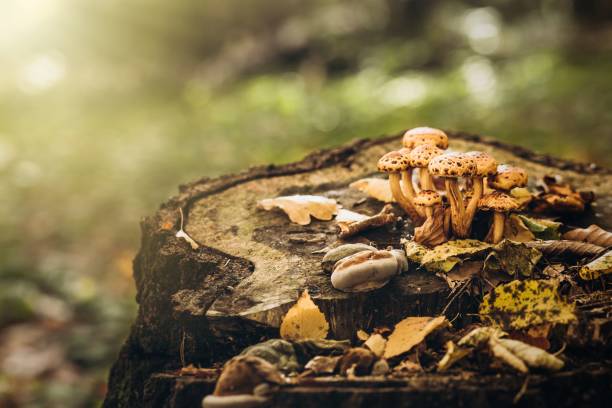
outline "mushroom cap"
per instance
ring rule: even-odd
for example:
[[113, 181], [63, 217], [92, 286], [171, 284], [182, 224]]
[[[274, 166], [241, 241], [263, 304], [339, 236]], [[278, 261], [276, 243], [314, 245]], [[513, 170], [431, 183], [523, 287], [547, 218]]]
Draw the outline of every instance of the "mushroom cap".
[[476, 162], [477, 168], [476, 175], [481, 177], [485, 177], [492, 176], [496, 174], [498, 165], [496, 159], [488, 153], [476, 151], [472, 151], [467, 153], [466, 152], [466, 156], [473, 158]]
[[410, 163], [412, 167], [426, 168], [428, 165], [431, 159], [444, 153], [444, 151], [434, 145], [430, 144], [423, 144], [415, 147], [410, 153]]
[[483, 210], [491, 210], [499, 212], [507, 212], [518, 209], [519, 207], [518, 203], [512, 198], [508, 195], [499, 191], [495, 191], [484, 196], [480, 199], [478, 203], [478, 207]]
[[391, 278], [399, 273], [405, 267], [397, 255], [392, 251], [381, 250], [379, 251], [365, 251], [357, 253], [340, 261], [335, 265], [334, 270], [331, 276], [331, 282], [333, 287], [344, 292], [364, 292], [373, 290], [384, 286]]
[[504, 164], [497, 166], [497, 175], [487, 180], [490, 187], [502, 190], [508, 191], [516, 187], [522, 187], [526, 185], [528, 181], [528, 176], [526, 171], [519, 167]]
[[412, 149], [404, 147], [400, 149], [399, 148], [398, 152], [403, 155], [408, 156], [409, 156], [412, 150]]
[[397, 151], [393, 151], [386, 154], [379, 159], [378, 164], [378, 170], [382, 172], [391, 173], [397, 173], [405, 170], [410, 167], [409, 158], [408, 156], [404, 155]]
[[434, 157], [429, 163], [428, 170], [433, 176], [450, 177], [472, 176], [476, 174], [477, 168], [476, 161], [472, 158], [463, 153], [447, 153], [442, 155]]
[[414, 197], [414, 204], [418, 206], [422, 206], [429, 207], [442, 203], [442, 199], [439, 193], [433, 190], [422, 190]]
[[448, 148], [448, 136], [441, 130], [428, 127], [418, 127], [406, 131], [403, 137], [403, 144], [405, 148], [413, 148], [416, 146], [423, 144], [432, 144], [439, 148], [444, 149]]

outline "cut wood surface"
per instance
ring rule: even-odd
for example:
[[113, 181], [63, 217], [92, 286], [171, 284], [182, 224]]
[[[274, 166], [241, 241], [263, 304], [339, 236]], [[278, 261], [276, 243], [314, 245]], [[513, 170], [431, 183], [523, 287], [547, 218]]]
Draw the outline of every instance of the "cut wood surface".
[[[286, 165], [255, 168], [241, 174], [201, 180], [181, 187], [180, 193], [161, 206], [158, 212], [142, 221], [142, 245], [134, 264], [134, 276], [137, 288], [138, 316], [111, 374], [106, 406], [136, 407], [144, 404], [144, 384], [153, 373], [177, 368], [183, 363], [195, 363], [207, 366], [221, 362], [266, 337], [277, 337], [282, 316], [306, 288], [330, 323], [330, 338], [353, 338], [358, 329], [368, 330], [381, 325], [393, 325], [408, 315], [436, 315], [445, 307], [449, 290], [444, 280], [430, 274], [412, 271], [396, 278], [384, 288], [368, 293], [343, 293], [331, 287], [329, 275], [319, 264], [323, 255], [312, 253], [337, 242], [337, 230], [334, 222], [314, 221], [308, 226], [293, 225], [283, 212], [258, 210], [257, 202], [263, 199], [296, 194], [313, 194], [335, 199], [346, 209], [369, 215], [377, 214], [385, 203], [366, 198], [363, 193], [347, 188], [350, 183], [365, 177], [377, 177], [376, 160], [386, 152], [400, 147], [400, 136], [371, 140], [361, 140], [344, 147], [312, 154], [303, 161]], [[500, 163], [509, 163], [525, 168], [533, 181], [546, 174], [559, 175], [580, 190], [593, 190], [597, 197], [596, 207], [582, 218], [570, 220], [578, 227], [595, 223], [607, 229], [612, 218], [612, 174], [609, 170], [559, 160], [464, 133], [449, 132], [451, 150], [465, 151], [478, 150], [492, 153]], [[407, 224], [401, 228], [388, 226], [352, 237], [348, 242], [372, 243], [380, 249], [390, 246], [399, 247], [399, 239], [413, 228]], [[184, 231], [201, 245], [195, 251], [187, 241], [174, 237], [180, 226], [179, 208], [184, 212]]]

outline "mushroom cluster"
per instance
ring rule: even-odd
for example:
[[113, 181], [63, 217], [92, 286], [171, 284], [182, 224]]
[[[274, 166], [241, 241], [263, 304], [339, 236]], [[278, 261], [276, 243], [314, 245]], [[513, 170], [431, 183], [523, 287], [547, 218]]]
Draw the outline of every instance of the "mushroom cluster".
[[[449, 145], [448, 137], [444, 131], [428, 127], [418, 127], [407, 131], [403, 137], [403, 148], [385, 154], [378, 162], [379, 171], [388, 173], [390, 186], [394, 199], [416, 226], [415, 233], [415, 240], [422, 244], [440, 243], [452, 238], [470, 238], [472, 225], [478, 210], [493, 212], [491, 227], [485, 239], [489, 242], [496, 243], [502, 240], [505, 217], [506, 213], [519, 209], [519, 203], [509, 194], [512, 189], [526, 186], [528, 179], [526, 171], [521, 168], [504, 164], [498, 164], [494, 157], [485, 152], [473, 151], [465, 153], [445, 151]], [[444, 185], [444, 191], [437, 191], [434, 178]], [[418, 177], [413, 176], [418, 171]]]

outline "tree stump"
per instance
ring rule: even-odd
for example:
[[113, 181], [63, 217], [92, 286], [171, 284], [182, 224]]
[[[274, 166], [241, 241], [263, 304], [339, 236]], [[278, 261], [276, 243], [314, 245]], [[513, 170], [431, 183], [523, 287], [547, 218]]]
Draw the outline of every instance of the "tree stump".
[[[111, 372], [105, 407], [172, 406], [199, 406], [200, 399], [212, 390], [211, 380], [178, 378], [166, 373], [191, 363], [210, 368], [237, 354], [244, 348], [267, 338], [277, 337], [282, 316], [306, 288], [330, 321], [330, 338], [353, 338], [357, 330], [393, 324], [408, 315], [437, 315], [448, 302], [449, 289], [443, 280], [430, 274], [413, 272], [397, 277], [387, 287], [365, 294], [349, 294], [335, 290], [320, 265], [321, 255], [312, 253], [337, 241], [335, 223], [315, 221], [304, 227], [291, 224], [284, 213], [259, 211], [255, 206], [260, 199], [295, 194], [315, 194], [337, 199], [344, 208], [371, 214], [378, 212], [383, 205], [347, 187], [352, 181], [376, 175], [376, 162], [385, 152], [399, 148], [402, 140], [398, 135], [374, 140], [360, 140], [344, 147], [313, 153], [302, 161], [286, 165], [254, 168], [241, 174], [201, 180], [180, 187], [180, 193], [161, 206], [156, 215], [143, 219], [141, 249], [134, 262], [134, 277], [137, 289], [138, 316]], [[528, 171], [532, 180], [547, 174], [558, 174], [577, 188], [594, 191], [597, 197], [597, 207], [573, 223], [578, 226], [595, 222], [609, 228], [612, 212], [612, 172], [593, 166], [564, 161], [465, 133], [448, 132], [452, 150], [480, 150], [492, 153], [498, 161], [519, 165]], [[284, 401], [292, 401], [293, 406], [318, 406], [325, 394], [339, 405], [352, 401], [377, 405], [403, 400], [418, 384], [405, 382], [399, 388], [394, 385], [371, 383], [358, 390], [346, 391], [355, 384], [328, 384], [324, 390], [320, 388], [284, 391]], [[494, 403], [492, 396], [499, 385], [492, 382], [483, 389], [476, 381], [446, 379], [421, 392], [413, 403], [440, 406], [448, 404], [450, 394], [436, 400], [436, 392], [453, 389], [463, 402], [477, 397], [488, 404]], [[378, 247], [399, 246], [400, 238], [412, 228], [407, 224], [400, 228], [382, 228], [355, 237], [351, 242], [374, 242]], [[180, 227], [180, 209], [184, 214], [184, 230], [201, 245], [195, 251], [186, 240], [174, 236]], [[597, 381], [610, 383], [609, 369]], [[517, 390], [512, 379], [510, 390]]]

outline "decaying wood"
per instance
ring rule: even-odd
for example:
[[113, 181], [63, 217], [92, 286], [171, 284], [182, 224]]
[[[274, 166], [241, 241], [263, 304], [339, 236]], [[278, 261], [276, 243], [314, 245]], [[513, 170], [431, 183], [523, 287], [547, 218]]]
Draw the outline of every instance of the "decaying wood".
[[372, 229], [388, 225], [396, 221], [397, 217], [393, 212], [393, 206], [387, 204], [379, 213], [362, 221], [350, 223], [339, 223], [339, 238], [346, 239], [362, 232]]
[[[277, 336], [282, 317], [305, 288], [330, 322], [330, 338], [352, 338], [359, 328], [369, 332], [376, 327], [395, 324], [406, 316], [436, 316], [448, 302], [449, 287], [443, 280], [425, 272], [413, 272], [396, 277], [384, 288], [365, 294], [340, 293], [331, 286], [329, 276], [321, 267], [322, 255], [312, 253], [337, 241], [335, 222], [315, 221], [304, 227], [291, 224], [284, 214], [258, 210], [256, 204], [261, 199], [296, 194], [314, 194], [336, 199], [345, 209], [373, 214], [379, 212], [384, 204], [365, 197], [363, 193], [347, 188], [352, 181], [367, 177], [379, 177], [375, 168], [376, 160], [386, 152], [400, 146], [400, 135], [376, 140], [361, 140], [344, 147], [312, 154], [303, 161], [286, 165], [255, 168], [241, 174], [201, 180], [181, 187], [179, 194], [163, 204], [157, 214], [143, 220], [141, 249], [134, 262], [134, 277], [137, 289], [138, 315], [110, 375], [105, 407], [192, 406], [203, 389], [188, 380], [161, 380], [153, 374], [180, 368], [182, 355], [185, 363], [208, 367], [225, 361], [249, 345]], [[534, 154], [526, 150], [462, 133], [450, 132], [451, 148], [459, 151], [480, 150], [492, 153], [498, 161], [525, 167], [533, 180], [547, 174], [560, 174], [565, 181], [596, 193], [599, 223], [612, 220], [612, 173], [607, 170]], [[400, 239], [413, 232], [413, 226], [407, 223], [401, 228], [380, 228], [364, 231], [351, 239], [361, 242], [370, 242], [379, 248], [400, 247]], [[319, 398], [328, 397], [341, 385], [334, 385], [325, 389], [305, 390], [312, 407]], [[185, 213], [184, 231], [200, 245], [196, 250], [185, 239], [175, 237], [180, 228], [179, 208]], [[363, 401], [380, 401], [374, 386], [364, 387]], [[299, 390], [286, 391], [286, 401], [299, 401]], [[389, 403], [405, 399], [407, 394], [404, 390], [394, 394]], [[594, 219], [575, 220], [575, 225], [589, 225]], [[456, 310], [448, 310], [449, 315], [456, 316]]]

